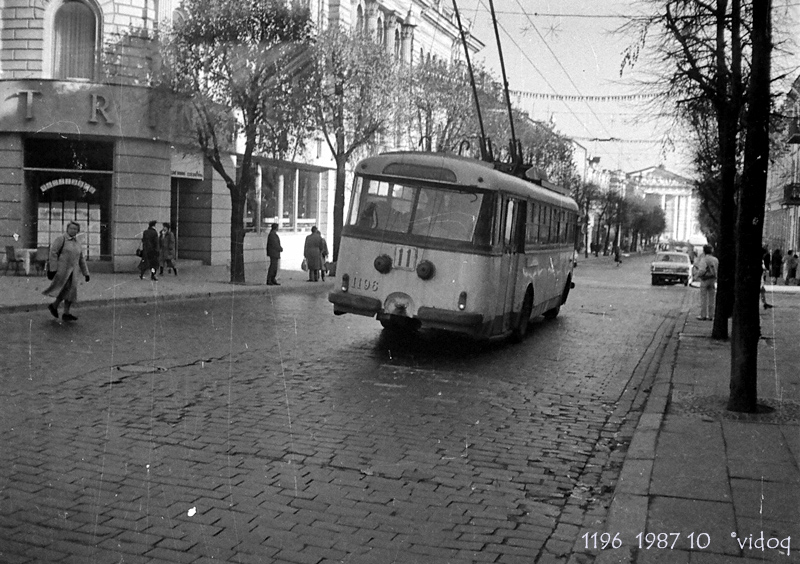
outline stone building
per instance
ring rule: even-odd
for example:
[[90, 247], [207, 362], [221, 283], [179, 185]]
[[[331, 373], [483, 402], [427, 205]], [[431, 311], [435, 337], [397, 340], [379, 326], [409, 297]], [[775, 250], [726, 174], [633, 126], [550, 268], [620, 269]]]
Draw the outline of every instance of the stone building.
[[660, 165], [628, 173], [627, 178], [628, 190], [637, 195], [644, 198], [646, 203], [657, 205], [665, 212], [666, 228], [661, 240], [668, 241], [685, 242], [704, 239], [701, 232], [697, 215], [698, 200], [694, 192], [693, 182], [689, 179], [667, 170]]
[[763, 234], [764, 245], [772, 249], [781, 249], [784, 253], [789, 250], [797, 251], [800, 244], [800, 77], [798, 77], [787, 94], [783, 112], [789, 118], [789, 126], [783, 138], [783, 146], [770, 162], [768, 173], [768, 183], [765, 206], [765, 220]]
[[[178, 235], [178, 258], [222, 266], [230, 259], [230, 198], [224, 183], [199, 154], [177, 144], [172, 129], [154, 107], [151, 90], [143, 85], [153, 64], [152, 39], [158, 24], [179, 14], [177, 1], [165, 0], [0, 0], [3, 15], [0, 24], [0, 233], [1, 244], [30, 249], [46, 245], [73, 219], [82, 225], [81, 239], [93, 270], [132, 270], [138, 262], [135, 253], [141, 232], [149, 220], [172, 221]], [[307, 0], [319, 27], [339, 23], [366, 30], [386, 46], [387, 55], [412, 65], [416, 57], [436, 56], [448, 60], [459, 56], [457, 27], [452, 12], [438, 1]], [[330, 238], [333, 181], [332, 160], [320, 139], [302, 162], [277, 162], [259, 158], [260, 190], [268, 195], [270, 211], [260, 221], [280, 221], [289, 247], [316, 223]], [[482, 47], [472, 38], [471, 49]]]

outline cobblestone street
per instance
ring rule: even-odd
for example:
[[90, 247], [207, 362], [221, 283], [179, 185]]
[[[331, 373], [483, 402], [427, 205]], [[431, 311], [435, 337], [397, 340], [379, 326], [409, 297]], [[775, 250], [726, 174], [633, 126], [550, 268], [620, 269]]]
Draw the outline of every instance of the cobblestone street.
[[651, 287], [645, 260], [632, 260], [619, 269], [610, 264], [581, 264], [576, 272], [576, 288], [556, 321], [537, 320], [523, 344], [480, 344], [434, 333], [399, 337], [383, 330], [375, 320], [352, 316], [334, 317], [324, 292], [244, 297], [84, 309], [80, 326], [57, 325], [39, 314], [17, 313], [0, 316], [11, 360], [0, 400], [3, 457], [0, 463], [0, 561], [9, 562], [233, 562], [237, 563], [404, 562], [591, 562], [580, 535], [601, 530], [627, 448], [665, 345], [692, 291], [681, 286]]

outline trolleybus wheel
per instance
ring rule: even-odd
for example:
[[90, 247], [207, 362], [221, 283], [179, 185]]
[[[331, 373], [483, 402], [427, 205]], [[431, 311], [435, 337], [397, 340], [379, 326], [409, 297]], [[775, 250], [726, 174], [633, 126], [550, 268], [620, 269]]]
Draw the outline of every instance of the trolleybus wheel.
[[511, 339], [513, 342], [518, 343], [522, 341], [527, 333], [531, 314], [532, 313], [533, 295], [532, 291], [530, 289], [526, 294], [516, 325], [512, 330]]
[[561, 305], [565, 303], [568, 297], [571, 286], [571, 278], [567, 280], [567, 281], [562, 292], [562, 296], [559, 305], [543, 313], [543, 315], [546, 319], [550, 320], [556, 318], [560, 312]]

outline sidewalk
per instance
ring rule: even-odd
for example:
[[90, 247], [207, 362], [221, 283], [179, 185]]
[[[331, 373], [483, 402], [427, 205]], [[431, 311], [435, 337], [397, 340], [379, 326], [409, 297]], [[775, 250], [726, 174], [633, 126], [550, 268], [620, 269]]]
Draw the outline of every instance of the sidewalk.
[[[266, 286], [263, 280], [247, 280], [245, 285], [230, 284], [230, 274], [226, 266], [193, 266], [183, 269], [179, 268], [179, 275], [168, 274], [158, 275], [158, 282], [152, 282], [147, 275], [144, 280], [139, 279], [138, 272], [104, 273], [92, 274], [88, 283], [79, 275], [77, 308], [139, 302], [143, 303], [154, 300], [175, 300], [208, 297], [221, 294], [283, 292], [291, 289], [305, 291], [318, 290], [322, 284], [329, 288], [333, 278], [327, 277], [325, 282], [308, 283], [306, 272], [290, 270], [280, 271], [278, 277], [280, 286]], [[50, 283], [46, 276], [8, 274], [0, 277], [0, 313], [41, 309], [45, 314], [47, 304], [52, 302], [52, 298], [45, 296], [41, 293]]]
[[733, 413], [726, 410], [730, 375], [730, 342], [710, 339], [710, 322], [697, 320], [699, 294], [693, 298], [693, 308], [679, 319], [676, 333], [666, 351], [626, 456], [605, 527], [612, 540], [619, 532], [617, 548], [597, 549], [597, 563], [710, 563], [800, 562], [800, 369], [800, 287], [767, 286], [767, 300], [776, 307], [761, 312], [762, 335], [758, 353], [758, 399], [767, 412], [755, 415]]

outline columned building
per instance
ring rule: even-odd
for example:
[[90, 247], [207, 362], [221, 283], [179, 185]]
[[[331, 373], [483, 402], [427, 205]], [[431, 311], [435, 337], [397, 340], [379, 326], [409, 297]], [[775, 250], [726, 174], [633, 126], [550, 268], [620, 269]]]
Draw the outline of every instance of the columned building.
[[628, 185], [632, 192], [644, 198], [646, 202], [658, 206], [664, 211], [666, 220], [666, 229], [662, 236], [663, 240], [669, 241], [686, 242], [702, 236], [697, 215], [698, 200], [694, 192], [692, 180], [666, 170], [663, 166], [656, 166], [632, 172], [627, 174]]
[[[178, 0], [0, 0], [3, 15], [0, 27], [0, 244], [29, 249], [45, 246], [73, 220], [82, 224], [80, 239], [94, 270], [133, 270], [139, 260], [134, 254], [147, 221], [173, 222], [178, 236], [178, 258], [223, 266], [230, 258], [230, 197], [223, 181], [201, 156], [176, 140], [175, 121], [163, 116], [145, 84], [153, 64], [152, 41], [159, 23], [171, 20], [179, 7]], [[366, 31], [386, 48], [386, 56], [411, 65], [420, 57], [459, 58], [458, 31], [452, 11], [437, 0], [307, 0], [318, 27], [343, 24]], [[332, 237], [333, 162], [323, 141], [318, 140], [301, 162], [276, 162], [262, 157], [254, 201], [262, 201], [263, 213], [253, 214], [261, 226], [277, 220], [289, 239], [301, 240], [313, 224]], [[483, 46], [472, 37], [469, 48], [476, 50]], [[236, 154], [230, 154], [231, 166], [235, 166]]]

